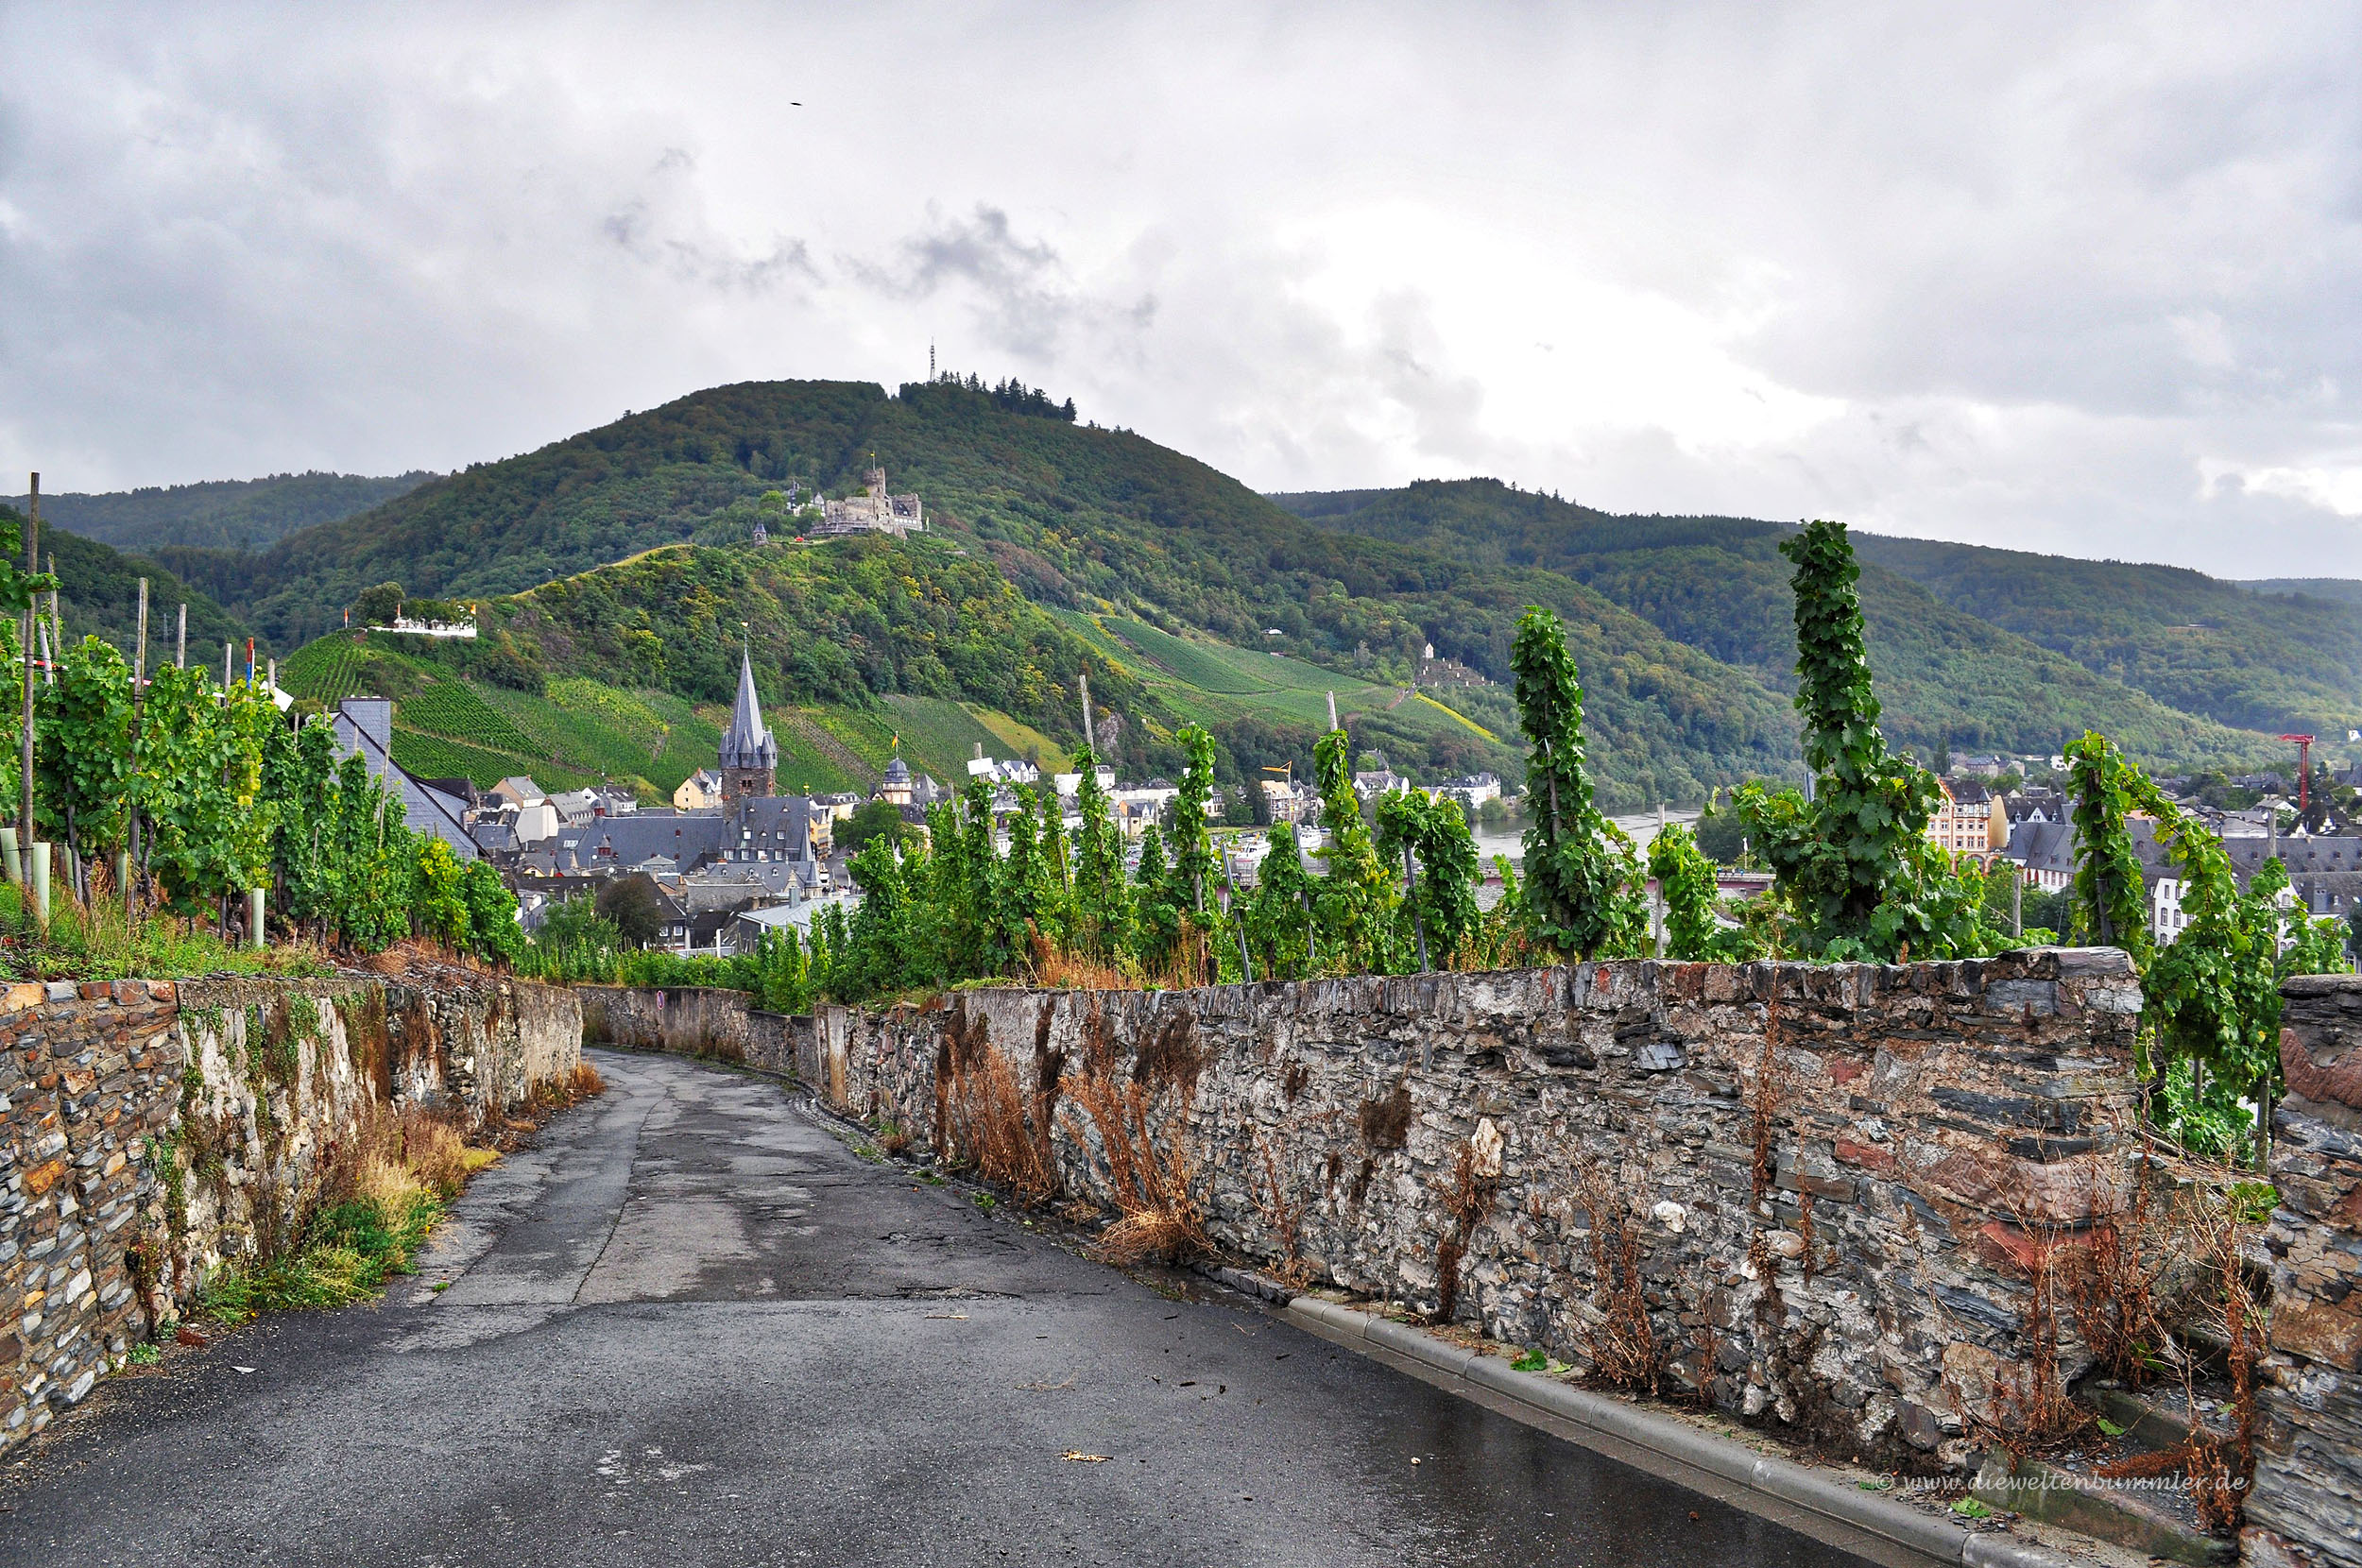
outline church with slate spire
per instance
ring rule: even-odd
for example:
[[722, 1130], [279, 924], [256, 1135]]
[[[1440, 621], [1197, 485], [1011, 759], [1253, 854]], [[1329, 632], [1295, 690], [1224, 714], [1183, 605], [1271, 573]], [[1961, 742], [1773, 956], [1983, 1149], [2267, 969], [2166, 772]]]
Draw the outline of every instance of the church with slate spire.
[[719, 744], [719, 760], [722, 778], [722, 802], [727, 808], [748, 798], [769, 797], [776, 794], [777, 741], [762, 720], [748, 655], [743, 651], [741, 672], [731, 721]]

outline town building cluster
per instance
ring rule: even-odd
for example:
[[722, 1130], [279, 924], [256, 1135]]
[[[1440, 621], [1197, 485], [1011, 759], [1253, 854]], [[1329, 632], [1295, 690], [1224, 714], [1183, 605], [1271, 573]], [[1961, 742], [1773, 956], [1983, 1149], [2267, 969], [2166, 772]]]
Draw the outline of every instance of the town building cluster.
[[[2073, 884], [2080, 841], [2069, 797], [2055, 788], [2021, 785], [2002, 794], [1990, 781], [2013, 770], [2009, 758], [1970, 757], [1943, 781], [1945, 800], [1928, 827], [1929, 838], [1946, 849], [1977, 859], [1991, 872], [2007, 867], [2028, 886], [2047, 893], [2065, 893]], [[2276, 797], [2285, 782], [2275, 774], [2228, 779], [2233, 787], [2267, 796], [2254, 807], [2236, 810], [2215, 810], [2188, 798], [2177, 803], [2217, 836], [2243, 889], [2268, 860], [2279, 859], [2290, 879], [2282, 902], [2316, 917], [2350, 918], [2362, 895], [2362, 837], [2344, 830], [2307, 831], [2300, 825], [2285, 826], [2289, 803]], [[2155, 820], [2135, 812], [2127, 825], [2147, 887], [2152, 934], [2160, 941], [2172, 942], [2189, 923], [2180, 902], [2187, 887], [2168, 848], [2158, 841]], [[2051, 758], [2052, 771], [2064, 771], [2064, 758]]]

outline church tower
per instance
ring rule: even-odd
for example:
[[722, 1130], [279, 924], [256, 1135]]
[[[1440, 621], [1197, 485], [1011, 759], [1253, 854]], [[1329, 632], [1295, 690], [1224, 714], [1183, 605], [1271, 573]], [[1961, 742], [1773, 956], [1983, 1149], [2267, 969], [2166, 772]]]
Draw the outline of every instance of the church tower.
[[743, 651], [741, 673], [731, 721], [720, 742], [719, 757], [725, 804], [733, 804], [748, 797], [768, 797], [776, 794], [777, 741], [762, 721], [751, 669], [750, 656]]

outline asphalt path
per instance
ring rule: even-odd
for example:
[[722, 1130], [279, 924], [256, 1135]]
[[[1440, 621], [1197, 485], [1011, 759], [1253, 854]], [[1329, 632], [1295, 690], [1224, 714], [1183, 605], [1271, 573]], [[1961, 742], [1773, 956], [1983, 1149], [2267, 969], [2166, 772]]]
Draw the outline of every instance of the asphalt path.
[[1300, 1331], [1240, 1296], [1106, 1269], [949, 1185], [857, 1155], [825, 1118], [780, 1085], [667, 1058], [599, 1053], [610, 1092], [554, 1120], [536, 1144], [480, 1174], [412, 1278], [369, 1307], [276, 1317], [116, 1380], [0, 1475], [0, 1562], [14, 1564], [1833, 1564], [1858, 1559], [1494, 1413]]

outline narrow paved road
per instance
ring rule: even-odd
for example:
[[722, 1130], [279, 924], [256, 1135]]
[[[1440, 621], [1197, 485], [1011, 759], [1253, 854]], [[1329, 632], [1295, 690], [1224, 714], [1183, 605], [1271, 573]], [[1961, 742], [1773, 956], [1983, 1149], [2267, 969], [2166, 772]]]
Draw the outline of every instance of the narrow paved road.
[[279, 1317], [122, 1380], [0, 1486], [0, 1562], [30, 1564], [1823, 1564], [1857, 1559], [1469, 1405], [1304, 1333], [1235, 1297], [1178, 1301], [978, 1209], [963, 1195], [861, 1160], [780, 1086], [664, 1058], [599, 1054], [611, 1092], [555, 1121], [539, 1143], [481, 1175], [422, 1268], [377, 1306]]

